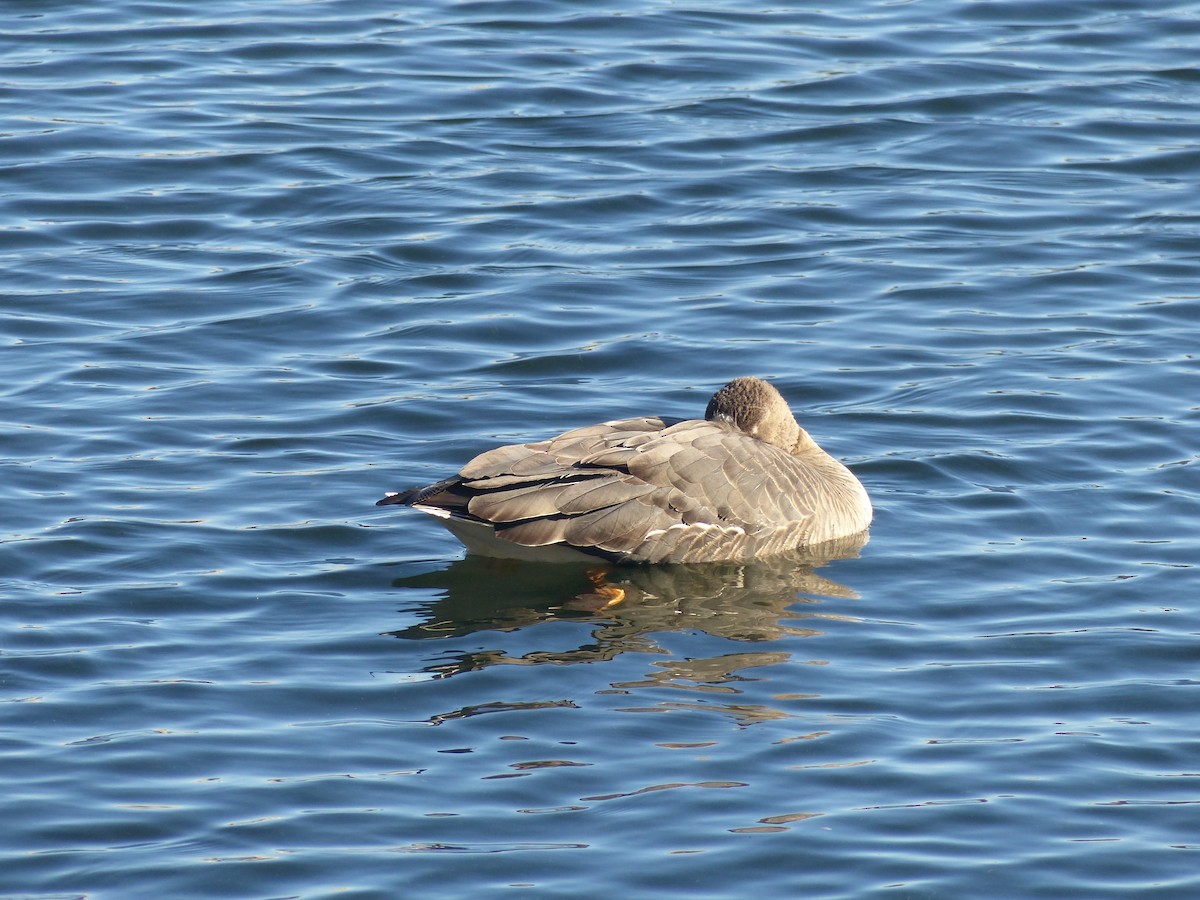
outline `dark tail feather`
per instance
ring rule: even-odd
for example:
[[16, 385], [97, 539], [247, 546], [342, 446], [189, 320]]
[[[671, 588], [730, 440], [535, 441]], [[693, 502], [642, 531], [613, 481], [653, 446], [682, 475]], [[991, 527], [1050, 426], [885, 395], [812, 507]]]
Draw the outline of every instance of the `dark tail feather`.
[[411, 491], [396, 493], [390, 493], [376, 502], [375, 506], [396, 505], [409, 505], [411, 501], [411, 495], [415, 492]]
[[445, 490], [453, 487], [459, 483], [459, 479], [455, 477], [427, 486], [406, 491], [389, 494], [376, 502], [376, 506], [395, 505], [416, 505]]

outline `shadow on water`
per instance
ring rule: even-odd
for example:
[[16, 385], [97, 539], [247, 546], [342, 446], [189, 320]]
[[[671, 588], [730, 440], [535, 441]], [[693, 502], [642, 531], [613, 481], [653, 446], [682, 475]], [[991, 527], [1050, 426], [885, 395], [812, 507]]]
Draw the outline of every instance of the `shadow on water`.
[[[415, 642], [445, 640], [486, 632], [513, 632], [544, 623], [564, 622], [592, 624], [588, 642], [569, 649], [532, 650], [515, 655], [501, 648], [448, 653], [423, 670], [426, 674], [442, 678], [499, 664], [564, 664], [610, 660], [629, 652], [666, 654], [652, 636], [669, 632], [693, 631], [740, 642], [766, 642], [789, 636], [814, 636], [823, 632], [795, 623], [834, 615], [796, 609], [797, 604], [819, 604], [822, 597], [857, 599], [857, 595], [845, 586], [817, 574], [816, 569], [833, 560], [857, 556], [867, 538], [865, 534], [789, 555], [743, 563], [614, 567], [536, 563], [471, 556], [452, 562], [442, 570], [396, 579], [395, 588], [437, 592], [437, 598], [415, 609], [422, 621], [384, 634]], [[711, 663], [712, 671], [691, 674], [708, 682], [732, 678], [736, 668], [767, 665], [787, 659], [788, 653], [723, 655], [713, 660], [691, 660], [692, 667]], [[618, 588], [622, 598], [611, 606], [612, 588]]]

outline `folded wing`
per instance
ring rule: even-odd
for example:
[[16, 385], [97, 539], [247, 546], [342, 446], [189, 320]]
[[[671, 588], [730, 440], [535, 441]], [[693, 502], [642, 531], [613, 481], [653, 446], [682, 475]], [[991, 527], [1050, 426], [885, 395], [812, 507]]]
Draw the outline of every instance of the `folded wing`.
[[531, 547], [565, 543], [585, 552], [617, 560], [656, 562], [694, 562], [752, 556], [783, 551], [804, 543], [815, 514], [810, 499], [817, 486], [813, 472], [802, 461], [723, 422], [700, 420], [675, 421], [646, 417], [608, 422], [571, 431], [548, 441], [500, 447], [475, 457], [453, 478], [421, 490], [393, 496], [381, 502], [407, 504], [441, 515], [492, 526], [498, 539]]

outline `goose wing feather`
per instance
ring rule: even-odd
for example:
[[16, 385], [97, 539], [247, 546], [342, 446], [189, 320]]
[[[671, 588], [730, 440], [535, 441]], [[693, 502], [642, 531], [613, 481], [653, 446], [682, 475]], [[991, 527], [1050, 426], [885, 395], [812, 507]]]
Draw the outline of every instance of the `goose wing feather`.
[[531, 547], [560, 542], [623, 558], [676, 561], [737, 555], [737, 548], [763, 541], [787, 543], [790, 532], [802, 533], [813, 512], [801, 499], [811, 482], [801, 461], [724, 423], [699, 420], [672, 422], [647, 416], [584, 427], [546, 441], [497, 448], [477, 456], [462, 468], [456, 488], [468, 494], [465, 513], [474, 520], [495, 525], [498, 538]]

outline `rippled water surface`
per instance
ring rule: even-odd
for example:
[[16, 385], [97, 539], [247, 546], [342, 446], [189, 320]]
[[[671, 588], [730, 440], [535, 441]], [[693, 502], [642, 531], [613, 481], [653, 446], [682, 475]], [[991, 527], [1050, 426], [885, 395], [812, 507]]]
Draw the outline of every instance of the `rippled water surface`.
[[[29, 897], [745, 897], [1195, 897], [1200, 890], [1200, 485], [1197, 448], [1200, 299], [1200, 9], [1192, 2], [673, 2], [669, 1], [116, 3], [0, 3], [0, 465], [1, 895]], [[627, 602], [597, 612], [583, 568], [470, 559], [432, 520], [372, 505], [383, 492], [435, 480], [487, 447], [632, 414], [699, 415], [714, 388], [743, 373], [772, 378], [814, 436], [857, 471], [877, 505], [871, 540], [856, 559], [618, 571]]]

